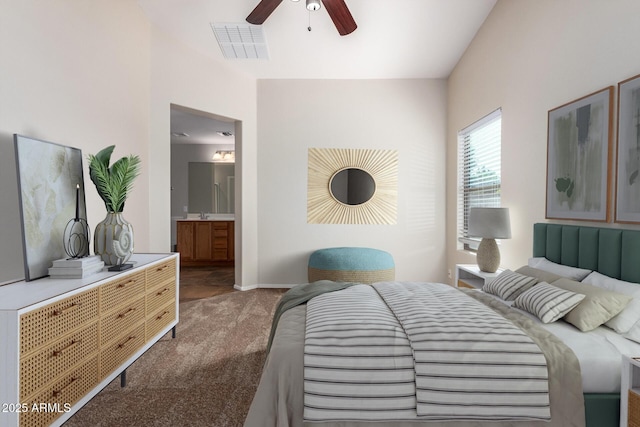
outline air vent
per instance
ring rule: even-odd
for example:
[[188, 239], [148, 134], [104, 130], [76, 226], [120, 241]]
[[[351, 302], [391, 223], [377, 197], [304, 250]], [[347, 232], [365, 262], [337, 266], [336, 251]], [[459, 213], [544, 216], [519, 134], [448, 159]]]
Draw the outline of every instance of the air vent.
[[262, 26], [245, 23], [211, 23], [211, 26], [218, 42], [224, 57], [228, 59], [254, 59], [269, 60], [268, 51]]

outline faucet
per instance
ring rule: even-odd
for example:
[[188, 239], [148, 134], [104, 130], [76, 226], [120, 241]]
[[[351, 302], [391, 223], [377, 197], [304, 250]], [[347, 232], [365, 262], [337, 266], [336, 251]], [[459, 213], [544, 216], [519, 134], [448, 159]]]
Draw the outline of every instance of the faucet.
[[200, 219], [206, 219], [205, 213], [201, 211], [200, 215]]

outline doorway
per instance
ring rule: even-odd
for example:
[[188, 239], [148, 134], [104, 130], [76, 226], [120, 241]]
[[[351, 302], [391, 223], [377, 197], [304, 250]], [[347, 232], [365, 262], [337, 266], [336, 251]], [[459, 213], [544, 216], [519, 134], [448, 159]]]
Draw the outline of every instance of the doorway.
[[[171, 155], [171, 240], [172, 250], [181, 252], [181, 274], [186, 280], [181, 282], [181, 301], [183, 296], [188, 299], [210, 296], [220, 292], [221, 286], [233, 288], [237, 277], [238, 253], [240, 230], [240, 221], [236, 222], [235, 213], [239, 211], [241, 187], [235, 185], [235, 167], [241, 160], [235, 157], [236, 148], [240, 141], [236, 139], [236, 131], [240, 124], [237, 120], [171, 103], [170, 109]], [[194, 252], [189, 253], [190, 243], [185, 245], [184, 231], [189, 229], [191, 223], [194, 228], [193, 235], [202, 238], [202, 229], [211, 228], [210, 258], [202, 250], [203, 244], [193, 241]], [[220, 258], [218, 236], [214, 237], [214, 229], [218, 230], [223, 223], [227, 223], [233, 235], [228, 243], [229, 259]]]

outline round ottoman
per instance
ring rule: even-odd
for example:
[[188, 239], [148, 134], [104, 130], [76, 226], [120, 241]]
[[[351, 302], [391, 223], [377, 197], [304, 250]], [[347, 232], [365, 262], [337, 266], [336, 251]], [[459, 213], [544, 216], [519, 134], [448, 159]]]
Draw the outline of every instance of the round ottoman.
[[308, 265], [308, 279], [311, 283], [319, 280], [328, 280], [344, 282], [355, 282], [369, 284], [380, 281], [390, 281], [395, 279], [395, 266], [393, 258], [388, 252], [376, 249], [359, 247], [338, 247], [316, 250], [310, 255]]

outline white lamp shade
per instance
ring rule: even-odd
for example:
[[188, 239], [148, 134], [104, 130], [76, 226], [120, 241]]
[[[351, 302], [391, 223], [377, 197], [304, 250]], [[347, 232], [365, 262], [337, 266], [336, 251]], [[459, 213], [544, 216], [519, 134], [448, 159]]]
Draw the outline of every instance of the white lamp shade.
[[469, 208], [469, 215], [468, 232], [470, 237], [476, 237], [498, 239], [510, 239], [511, 235], [509, 211], [508, 208]]

